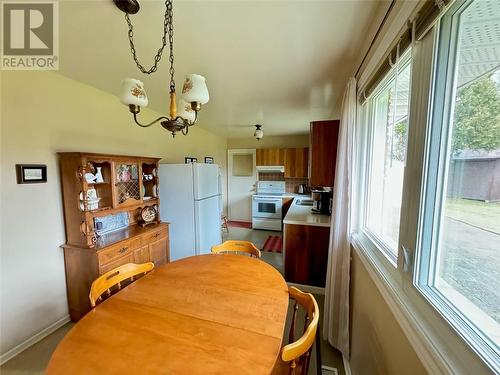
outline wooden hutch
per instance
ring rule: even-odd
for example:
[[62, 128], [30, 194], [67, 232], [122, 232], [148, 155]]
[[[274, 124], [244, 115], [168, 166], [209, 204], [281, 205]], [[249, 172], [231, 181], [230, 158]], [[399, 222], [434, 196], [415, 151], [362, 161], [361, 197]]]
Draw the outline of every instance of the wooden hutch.
[[[169, 262], [169, 228], [167, 223], [161, 223], [159, 216], [159, 197], [158, 158], [112, 155], [78, 152], [59, 152], [66, 235], [66, 243], [62, 247], [64, 251], [67, 292], [70, 316], [73, 321], [79, 320], [91, 309], [88, 296], [91, 284], [98, 276], [116, 267], [130, 262], [141, 263], [152, 261], [158, 266]], [[141, 210], [148, 206], [156, 208], [156, 221], [147, 225], [141, 222]], [[102, 230], [103, 222], [107, 223], [109, 218], [110, 226], [116, 225], [108, 232]], [[93, 173], [100, 177], [92, 181]]]

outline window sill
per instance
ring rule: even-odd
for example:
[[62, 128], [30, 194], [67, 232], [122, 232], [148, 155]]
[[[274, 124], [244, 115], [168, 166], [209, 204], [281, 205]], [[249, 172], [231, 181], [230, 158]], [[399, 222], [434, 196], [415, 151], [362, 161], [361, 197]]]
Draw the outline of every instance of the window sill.
[[[364, 236], [371, 241], [371, 245], [376, 247], [380, 254], [384, 255], [385, 258], [392, 266], [395, 270], [397, 267], [397, 256], [390, 247], [385, 244], [383, 240], [372, 231], [367, 228], [362, 231]], [[397, 243], [395, 247], [397, 250]]]
[[351, 242], [353, 247], [385, 301], [401, 327], [411, 345], [427, 371], [431, 374], [440, 374], [459, 373], [490, 374], [491, 370], [422, 296], [413, 286], [408, 277], [402, 277], [399, 270], [395, 269], [369, 238], [363, 233], [352, 234]]

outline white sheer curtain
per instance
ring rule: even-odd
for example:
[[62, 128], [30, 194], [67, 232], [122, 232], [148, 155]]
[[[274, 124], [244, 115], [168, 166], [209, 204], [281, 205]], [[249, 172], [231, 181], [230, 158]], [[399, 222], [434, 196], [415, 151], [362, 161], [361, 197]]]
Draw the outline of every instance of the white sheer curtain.
[[345, 357], [349, 358], [349, 293], [350, 271], [350, 218], [351, 180], [353, 153], [353, 143], [357, 101], [356, 90], [356, 78], [350, 78], [343, 97], [335, 176], [335, 185], [333, 190], [332, 227], [330, 233], [330, 243], [326, 285], [323, 325], [323, 334], [330, 344], [342, 352]]

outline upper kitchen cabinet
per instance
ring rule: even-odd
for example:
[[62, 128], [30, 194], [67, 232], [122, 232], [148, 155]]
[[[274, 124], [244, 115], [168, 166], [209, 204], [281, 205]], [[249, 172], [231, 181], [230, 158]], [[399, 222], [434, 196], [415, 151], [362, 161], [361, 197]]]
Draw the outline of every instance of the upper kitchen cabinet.
[[309, 148], [287, 148], [285, 151], [285, 178], [308, 178], [308, 172]]
[[263, 149], [256, 149], [256, 166], [283, 166], [285, 161], [285, 149], [275, 148], [267, 148]]
[[337, 149], [338, 137], [340, 122], [339, 120], [330, 120], [326, 121], [314, 121], [310, 123], [309, 178], [309, 186], [325, 186], [332, 187], [334, 183]]

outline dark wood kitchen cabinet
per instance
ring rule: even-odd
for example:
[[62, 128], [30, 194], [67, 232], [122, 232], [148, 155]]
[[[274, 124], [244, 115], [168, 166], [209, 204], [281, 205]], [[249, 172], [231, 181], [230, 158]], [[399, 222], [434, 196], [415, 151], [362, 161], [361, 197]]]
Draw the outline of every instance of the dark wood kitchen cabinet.
[[283, 166], [285, 161], [285, 149], [279, 148], [265, 148], [261, 149], [256, 149], [256, 166]]
[[285, 151], [285, 178], [308, 178], [308, 170], [309, 148], [287, 148]]
[[326, 279], [330, 227], [292, 224], [284, 224], [285, 254], [284, 260], [285, 266], [285, 281], [301, 284], [321, 287], [325, 287]]
[[330, 120], [326, 121], [315, 121], [310, 123], [310, 137], [309, 160], [309, 186], [321, 186], [330, 187], [334, 186], [335, 169], [336, 163], [337, 149], [340, 121], [338, 120]]

